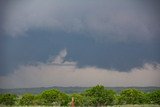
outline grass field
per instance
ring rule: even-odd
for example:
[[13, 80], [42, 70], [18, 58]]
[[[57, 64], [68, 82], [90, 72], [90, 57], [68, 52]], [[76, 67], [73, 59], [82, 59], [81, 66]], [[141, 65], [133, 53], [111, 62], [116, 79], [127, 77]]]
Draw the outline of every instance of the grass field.
[[160, 105], [149, 105], [145, 104], [147, 105], [121, 105], [109, 106], [107, 107], [160, 107]]
[[[106, 106], [109, 107], [160, 107], [160, 105], [115, 105], [113, 106]], [[0, 107], [58, 107], [56, 106], [4, 106], [0, 105]], [[70, 107], [70, 106], [69, 105], [69, 107]], [[103, 107], [104, 107], [104, 106], [103, 105]]]

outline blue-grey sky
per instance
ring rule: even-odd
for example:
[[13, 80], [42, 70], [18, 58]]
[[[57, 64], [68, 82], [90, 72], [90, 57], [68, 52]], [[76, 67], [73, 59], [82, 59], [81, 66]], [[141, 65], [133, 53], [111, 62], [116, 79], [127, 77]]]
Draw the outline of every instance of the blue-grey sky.
[[[5, 88], [27, 87], [50, 86], [54, 85], [63, 86], [90, 86], [98, 84], [102, 84], [106, 86], [160, 86], [158, 77], [160, 77], [160, 24], [159, 1], [145, 0], [111, 0], [98, 0], [100, 1], [82, 0], [77, 1], [71, 0], [65, 1], [67, 0], [58, 1], [60, 0], [22, 0], [8, 1], [2, 0], [0, 3], [0, 81], [0, 87]], [[69, 75], [70, 71], [73, 71], [72, 74], [64, 79], [59, 80], [60, 77], [65, 78], [61, 75]], [[33, 78], [27, 79], [31, 74], [40, 75]], [[51, 75], [52, 77], [58, 79], [44, 79]], [[151, 79], [147, 81], [145, 80], [145, 76]], [[97, 75], [101, 75], [96, 79], [93, 77]], [[113, 80], [113, 78], [118, 75], [117, 79]], [[128, 78], [132, 78], [128, 83]], [[86, 79], [84, 75], [89, 76]], [[80, 78], [76, 80], [73, 78]], [[42, 76], [42, 80], [38, 80], [41, 78]]]

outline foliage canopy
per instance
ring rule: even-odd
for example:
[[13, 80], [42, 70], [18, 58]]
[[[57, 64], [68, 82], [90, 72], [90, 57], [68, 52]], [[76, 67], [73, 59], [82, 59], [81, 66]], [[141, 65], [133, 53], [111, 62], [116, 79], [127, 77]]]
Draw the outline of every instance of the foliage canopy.
[[75, 106], [105, 106], [110, 105], [133, 104], [156, 104], [160, 105], [160, 90], [157, 90], [152, 92], [146, 93], [142, 91], [136, 89], [130, 88], [132, 89], [125, 89], [123, 90], [119, 93], [117, 93], [113, 90], [109, 90], [103, 86], [102, 85], [98, 85], [94, 87], [92, 87], [90, 88], [81, 93], [67, 94], [55, 89], [47, 90], [42, 92], [42, 93], [35, 95], [26, 93], [26, 94], [18, 96], [17, 95], [8, 93], [4, 94], [0, 94], [0, 105], [40, 105], [59, 106], [67, 106], [71, 105], [71, 100], [73, 96], [74, 98], [74, 102]]

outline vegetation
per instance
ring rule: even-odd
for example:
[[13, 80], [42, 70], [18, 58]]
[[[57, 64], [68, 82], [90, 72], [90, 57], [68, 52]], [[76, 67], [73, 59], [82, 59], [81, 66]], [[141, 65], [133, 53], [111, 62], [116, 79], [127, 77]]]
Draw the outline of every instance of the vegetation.
[[146, 97], [144, 93], [138, 90], [134, 89], [125, 89], [127, 90], [123, 90], [120, 94], [119, 101], [120, 104], [142, 104], [146, 102], [145, 100], [146, 98], [144, 97]]
[[30, 94], [24, 94], [20, 100], [19, 104], [22, 105], [33, 105], [34, 103], [34, 95]]
[[56, 89], [52, 89], [44, 91], [42, 93], [34, 95], [32, 94], [27, 93], [23, 95], [17, 96], [18, 95], [8, 93], [4, 94], [0, 94], [0, 106], [5, 105], [15, 105], [22, 106], [27, 105], [25, 106], [34, 105], [56, 106], [67, 106], [71, 105], [71, 101], [72, 97], [74, 98], [74, 102], [75, 106], [106, 106], [113, 105], [117, 106], [122, 105], [126, 105], [126, 106], [131, 104], [134, 105], [148, 105], [146, 104], [155, 105], [160, 105], [160, 90], [157, 90], [152, 92], [148, 92], [146, 93], [136, 89], [125, 89], [120, 92], [121, 93], [116, 93], [115, 91], [106, 89], [105, 87], [101, 85], [98, 85], [89, 89], [88, 89], [81, 93], [67, 94], [60, 91]]
[[0, 104], [5, 105], [14, 105], [16, 103], [17, 97], [15, 94], [6, 93], [8, 94], [0, 94]]
[[155, 104], [159, 104], [160, 106], [160, 90], [155, 91], [148, 94], [150, 95], [148, 95], [150, 100], [150, 103]]
[[105, 86], [100, 86], [98, 85], [94, 87], [85, 91], [83, 95], [89, 99], [89, 103], [86, 105], [97, 106], [108, 105], [112, 105], [116, 103], [114, 102], [116, 97], [115, 98], [116, 93], [112, 90], [107, 90], [103, 87]]

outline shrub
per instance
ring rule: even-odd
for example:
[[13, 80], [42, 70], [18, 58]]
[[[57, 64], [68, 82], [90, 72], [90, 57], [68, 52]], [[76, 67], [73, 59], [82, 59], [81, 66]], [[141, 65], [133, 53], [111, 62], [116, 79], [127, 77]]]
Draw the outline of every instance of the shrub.
[[58, 99], [60, 106], [67, 106], [70, 101], [70, 99], [68, 95], [64, 93], [59, 93], [58, 98]]
[[120, 94], [119, 99], [119, 103], [122, 104], [143, 104], [145, 100], [145, 94], [142, 92], [138, 90], [134, 89], [127, 89], [123, 90]]
[[152, 104], [159, 104], [160, 106], [160, 90], [155, 90], [157, 91], [154, 91], [149, 94], [149, 98]]
[[16, 101], [17, 96], [14, 94], [6, 93], [8, 94], [1, 94], [0, 97], [0, 104], [7, 105], [14, 105]]
[[115, 97], [116, 93], [112, 90], [107, 90], [103, 87], [105, 86], [98, 85], [96, 86], [91, 88], [85, 91], [83, 95], [88, 98], [89, 101], [87, 101], [91, 104], [93, 105], [91, 106], [98, 106], [109, 105], [113, 105], [115, 100]]
[[60, 91], [55, 89], [50, 89], [52, 90], [47, 90], [42, 93], [42, 99], [44, 100], [44, 104], [47, 105], [56, 105], [56, 106], [60, 105], [59, 101], [59, 97], [61, 92]]
[[[70, 96], [73, 97], [74, 97], [74, 102], [75, 106], [82, 106], [83, 104], [83, 96], [80, 94], [75, 93]], [[70, 101], [71, 101], [71, 100], [70, 99]]]
[[30, 94], [24, 94], [20, 100], [20, 105], [33, 105], [34, 103], [34, 95]]

